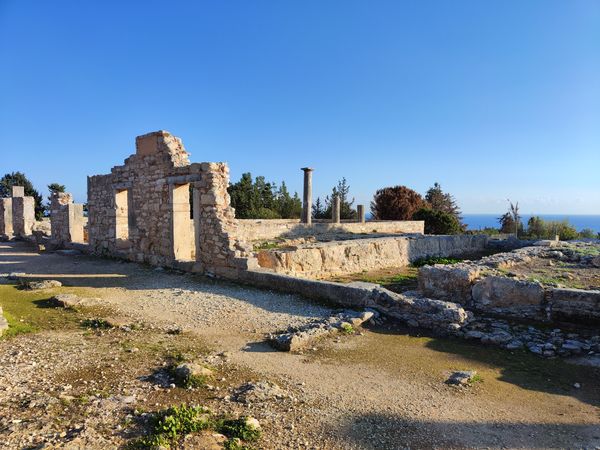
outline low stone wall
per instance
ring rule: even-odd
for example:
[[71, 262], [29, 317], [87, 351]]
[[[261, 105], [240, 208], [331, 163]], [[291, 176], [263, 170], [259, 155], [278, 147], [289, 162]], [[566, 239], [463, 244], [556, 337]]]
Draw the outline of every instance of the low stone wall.
[[419, 269], [419, 291], [425, 296], [458, 303], [472, 310], [502, 317], [511, 317], [556, 322], [563, 321], [596, 323], [600, 321], [600, 291], [547, 286], [537, 282], [517, 279], [503, 275], [502, 269], [506, 270], [515, 264], [528, 262], [534, 257], [549, 257], [553, 251], [551, 247], [529, 247], [509, 253], [499, 254], [484, 258], [479, 261], [452, 265], [443, 265], [425, 266]]
[[402, 320], [412, 327], [421, 327], [435, 330], [439, 332], [453, 332], [468, 322], [470, 314], [457, 304], [453, 303], [410, 295], [406, 295], [395, 293], [383, 288], [376, 284], [358, 282], [346, 284], [324, 281], [312, 280], [274, 273], [267, 270], [241, 270], [223, 269], [218, 275], [239, 282], [243, 282], [256, 286], [291, 293], [299, 294], [308, 298], [320, 300], [340, 306], [354, 308], [364, 308], [369, 307], [389, 316]]
[[484, 250], [487, 240], [486, 236], [457, 235], [455, 236], [398, 236], [337, 241], [303, 245], [289, 249], [263, 251], [258, 254], [259, 265], [277, 272], [307, 277], [322, 277], [354, 273], [391, 267], [402, 267], [422, 258], [438, 256], [443, 257], [462, 255]]
[[238, 219], [236, 226], [236, 237], [240, 240], [248, 242], [281, 238], [294, 238], [308, 236], [332, 235], [353, 233], [358, 234], [365, 233], [370, 234], [374, 233], [391, 234], [416, 233], [424, 234], [424, 221], [370, 221], [362, 223], [358, 222], [343, 222], [338, 224], [329, 222], [314, 222], [310, 225], [304, 224], [296, 219]]

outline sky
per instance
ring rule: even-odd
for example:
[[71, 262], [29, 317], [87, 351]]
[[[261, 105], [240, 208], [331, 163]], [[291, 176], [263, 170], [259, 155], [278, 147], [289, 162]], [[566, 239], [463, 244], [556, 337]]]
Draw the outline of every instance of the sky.
[[302, 167], [313, 166], [314, 197], [327, 195], [340, 178], [346, 177], [357, 203], [368, 205], [377, 188], [403, 184], [423, 193], [435, 182], [454, 195], [464, 213], [499, 213], [507, 209], [507, 199], [520, 202], [522, 214], [600, 214], [600, 1], [509, 0], [471, 1], [329, 0], [281, 1], [124, 1], [0, 0], [0, 174], [22, 170], [41, 191], [51, 182], [63, 183], [79, 202], [86, 201], [86, 175], [107, 173], [135, 151], [135, 136], [163, 128], [182, 138], [193, 162], [227, 161], [234, 182], [246, 171], [279, 183], [284, 180], [290, 190], [302, 193]]

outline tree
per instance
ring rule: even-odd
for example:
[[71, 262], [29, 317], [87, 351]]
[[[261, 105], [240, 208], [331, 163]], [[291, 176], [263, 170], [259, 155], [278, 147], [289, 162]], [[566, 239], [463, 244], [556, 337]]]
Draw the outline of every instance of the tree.
[[25, 196], [30, 196], [34, 198], [35, 210], [35, 219], [40, 221], [43, 216], [45, 209], [42, 203], [42, 196], [33, 186], [33, 185], [23, 173], [20, 172], [6, 173], [0, 180], [0, 197], [11, 197], [12, 193], [12, 186], [24, 186]]
[[412, 216], [413, 220], [421, 220], [425, 221], [425, 234], [434, 234], [438, 235], [443, 234], [458, 234], [462, 232], [462, 228], [461, 225], [455, 216], [447, 212], [425, 208], [421, 208]]
[[302, 203], [297, 193], [296, 192], [292, 198], [288, 191], [285, 183], [283, 180], [275, 197], [275, 209], [281, 218], [300, 218], [302, 209]]
[[283, 181], [281, 185], [278, 189], [275, 183], [267, 182], [264, 176], [258, 176], [253, 180], [251, 173], [244, 173], [238, 182], [230, 185], [228, 189], [231, 200], [231, 206], [235, 209], [237, 218], [244, 219], [264, 219], [287, 218], [299, 218], [301, 214], [302, 204], [297, 192], [292, 197]]
[[413, 215], [420, 209], [425, 208], [429, 206], [419, 193], [405, 186], [397, 186], [393, 187], [388, 187], [377, 190], [371, 203], [371, 209], [374, 219], [379, 220], [412, 220]]
[[349, 200], [349, 193], [350, 187], [347, 183], [347, 179], [343, 178], [332, 188], [332, 195], [325, 196], [324, 204], [321, 204], [320, 198], [317, 198], [317, 202], [313, 206], [313, 218], [318, 219], [331, 219], [332, 217], [333, 203], [336, 196], [340, 196], [340, 218], [343, 220], [349, 220], [354, 219], [358, 216], [353, 206], [355, 199]]
[[528, 220], [527, 225], [527, 236], [531, 238], [535, 238], [539, 239], [546, 238], [548, 234], [546, 229], [545, 222], [538, 216], [533, 216]]
[[583, 228], [579, 233], [579, 237], [582, 239], [592, 239], [596, 238], [596, 232], [593, 230], [589, 228]]
[[439, 183], [435, 182], [433, 187], [429, 188], [425, 196], [425, 200], [431, 205], [431, 209], [449, 214], [456, 218], [457, 222], [461, 225], [461, 228], [467, 228], [462, 223], [461, 211], [452, 195], [448, 193], [443, 192]]
[[50, 205], [52, 199], [52, 195], [55, 193], [63, 193], [67, 190], [66, 189], [65, 185], [62, 185], [58, 183], [52, 183], [47, 186], [47, 187], [50, 193], [49, 197], [48, 195], [48, 201]]
[[313, 206], [312, 215], [313, 219], [324, 219], [326, 216], [326, 212], [322, 202], [321, 203], [320, 197], [317, 197], [316, 201]]
[[501, 233], [514, 233], [515, 237], [518, 237], [519, 231], [522, 231], [523, 225], [521, 221], [521, 217], [519, 213], [519, 208], [518, 201], [515, 205], [508, 199], [509, 204], [509, 208], [508, 212], [503, 215], [498, 219], [501, 225]]

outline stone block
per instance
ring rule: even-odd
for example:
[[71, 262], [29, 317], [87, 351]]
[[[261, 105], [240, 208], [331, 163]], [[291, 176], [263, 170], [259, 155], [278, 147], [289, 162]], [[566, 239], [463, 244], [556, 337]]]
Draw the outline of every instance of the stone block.
[[24, 187], [22, 186], [12, 186], [12, 197], [24, 197], [25, 195]]
[[597, 322], [600, 318], [600, 290], [587, 290], [564, 288], [551, 288], [548, 294], [548, 299], [551, 305], [551, 314], [553, 319], [558, 320], [565, 320], [587, 322]]
[[472, 292], [473, 303], [476, 308], [484, 309], [507, 308], [532, 307], [541, 307], [544, 300], [544, 290], [541, 284], [532, 282], [522, 281], [500, 276], [489, 276], [473, 284]]
[[477, 266], [472, 266], [465, 264], [457, 264], [453, 265], [444, 265], [424, 266], [419, 269], [419, 277], [418, 275], [419, 289], [423, 295], [433, 298], [447, 300], [463, 304], [468, 304], [471, 300], [471, 292], [473, 284], [481, 274], [481, 268]]

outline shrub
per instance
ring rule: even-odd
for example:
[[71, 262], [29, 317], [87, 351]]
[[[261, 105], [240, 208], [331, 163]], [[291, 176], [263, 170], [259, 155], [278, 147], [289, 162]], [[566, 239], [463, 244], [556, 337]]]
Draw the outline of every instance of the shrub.
[[463, 260], [455, 258], [437, 257], [429, 257], [427, 258], [420, 258], [413, 262], [412, 265], [414, 267], [422, 267], [426, 265], [444, 264], [449, 265], [458, 263]]
[[[561, 240], [571, 240], [576, 239], [581, 236], [572, 225], [567, 220], [559, 221], [545, 221], [536, 215], [528, 220], [527, 237], [535, 239], [553, 239], [557, 234]], [[594, 232], [591, 230], [587, 230], [590, 231], [593, 237]]]
[[413, 216], [418, 210], [429, 206], [419, 193], [405, 186], [397, 186], [393, 187], [388, 187], [378, 190], [375, 194], [371, 205], [371, 209], [374, 219], [381, 220], [411, 220]]
[[597, 235], [595, 231], [589, 228], [583, 228], [579, 233], [579, 238], [583, 238], [582, 239], [586, 238], [593, 239], [597, 237]]
[[422, 208], [415, 213], [412, 218], [414, 220], [421, 220], [425, 221], [425, 234], [458, 234], [462, 232], [462, 228], [457, 218], [452, 214], [438, 210], [438, 211], [426, 208]]

